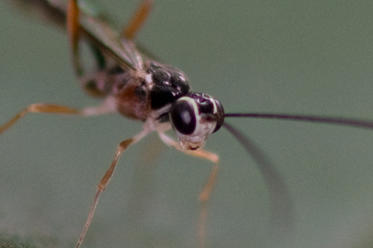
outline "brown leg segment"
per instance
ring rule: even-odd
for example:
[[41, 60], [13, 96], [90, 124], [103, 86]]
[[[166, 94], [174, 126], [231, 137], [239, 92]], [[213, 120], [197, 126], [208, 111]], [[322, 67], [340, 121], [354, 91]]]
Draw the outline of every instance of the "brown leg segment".
[[73, 59], [73, 65], [76, 73], [80, 76], [83, 72], [82, 67], [80, 62], [79, 47], [79, 38], [80, 34], [79, 21], [80, 11], [77, 2], [77, 0], [69, 0], [68, 5], [66, 22], [67, 20], [67, 28]]
[[129, 139], [122, 141], [117, 147], [115, 152], [114, 157], [110, 166], [107, 170], [97, 186], [96, 194], [90, 208], [87, 219], [80, 234], [79, 238], [74, 248], [79, 248], [83, 242], [88, 230], [94, 216], [95, 212], [101, 193], [105, 190], [111, 179], [120, 157], [125, 150], [131, 145], [139, 141], [148, 134], [151, 130], [144, 128], [144, 130], [135, 136]]
[[32, 104], [17, 114], [10, 120], [6, 123], [0, 126], [0, 134], [2, 133], [16, 123], [19, 119], [23, 117], [28, 113], [43, 113], [64, 114], [69, 114], [76, 115], [81, 113], [79, 110], [64, 106], [52, 104], [48, 104], [40, 103], [38, 104]]
[[77, 2], [77, 0], [69, 0], [68, 4], [67, 15], [67, 20], [66, 18], [67, 24], [67, 28], [69, 39], [73, 53], [77, 50], [78, 46], [79, 34], [79, 17], [80, 13], [79, 8]]
[[203, 149], [193, 151], [181, 149], [177, 142], [165, 134], [163, 133], [159, 133], [159, 136], [163, 142], [167, 145], [171, 146], [184, 153], [192, 156], [208, 160], [214, 164], [210, 173], [210, 175], [206, 183], [199, 196], [199, 199], [201, 203], [201, 209], [198, 221], [198, 233], [197, 233], [199, 240], [200, 244], [200, 248], [205, 248], [206, 227], [207, 213], [207, 204], [215, 185], [219, 168], [218, 164], [219, 160], [219, 156], [217, 154], [207, 151]]
[[201, 207], [200, 214], [198, 221], [198, 235], [200, 244], [200, 248], [205, 248], [206, 232], [206, 226], [207, 220], [208, 208], [207, 204], [215, 185], [219, 168], [216, 161], [216, 163], [212, 168], [210, 175], [206, 184], [201, 192], [199, 196], [199, 199], [201, 203]]
[[154, 174], [157, 167], [157, 160], [159, 163], [159, 160], [166, 147], [162, 145], [160, 140], [156, 136], [151, 136], [143, 144], [138, 155], [138, 159], [134, 165], [133, 181], [130, 187], [130, 193], [128, 198], [127, 209], [127, 219], [131, 225], [136, 228], [142, 228], [142, 220], [144, 220], [144, 214], [142, 213], [147, 213], [152, 207], [151, 201], [149, 197], [152, 193], [154, 189]]
[[216, 182], [219, 168], [218, 164], [219, 160], [218, 155], [207, 151], [202, 149], [194, 151], [184, 151], [186, 154], [204, 159], [211, 161], [214, 165], [212, 168], [209, 176], [207, 182], [199, 195], [199, 199], [201, 203], [201, 208], [199, 217], [198, 222], [198, 232], [197, 234], [199, 238], [200, 248], [206, 248], [205, 242], [206, 238], [206, 227], [208, 211], [208, 207], [207, 205]]
[[80, 110], [65, 106], [53, 104], [39, 103], [30, 105], [20, 112], [15, 115], [14, 117], [4, 124], [0, 126], [0, 134], [1, 134], [16, 123], [20, 119], [28, 113], [43, 113], [56, 114], [73, 115], [88, 116], [99, 115], [116, 112], [116, 108], [114, 104], [112, 98], [107, 98], [102, 104], [97, 106], [91, 107], [87, 107]]
[[148, 16], [152, 8], [153, 4], [153, 0], [143, 0], [133, 16], [132, 17], [129, 23], [123, 30], [121, 35], [127, 39], [132, 40], [138, 32], [144, 23]]
[[79, 238], [75, 246], [75, 248], [79, 248], [83, 242], [88, 230], [94, 216], [95, 211], [101, 194], [106, 188], [109, 183], [112, 176], [117, 165], [117, 163], [121, 155], [135, 140], [131, 138], [121, 142], [117, 147], [114, 157], [110, 166], [104, 175], [101, 179], [97, 187], [97, 190], [93, 201], [91, 205], [87, 219], [80, 234]]

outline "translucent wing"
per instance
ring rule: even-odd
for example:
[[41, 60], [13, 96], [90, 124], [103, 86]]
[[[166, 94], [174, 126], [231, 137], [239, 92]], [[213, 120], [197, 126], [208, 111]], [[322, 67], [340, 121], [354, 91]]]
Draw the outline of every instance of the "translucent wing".
[[[123, 67], [135, 70], [139, 70], [143, 68], [143, 58], [136, 48], [134, 43], [123, 38], [120, 38], [119, 34], [110, 26], [100, 14], [95, 15], [89, 11], [85, 11], [83, 7], [80, 19], [80, 28], [84, 38], [88, 39], [107, 56], [108, 56], [114, 59], [116, 63]], [[13, 3], [25, 8], [29, 12], [37, 12], [52, 21], [61, 26], [64, 26], [66, 15], [66, 4], [64, 1], [54, 0], [8, 0]]]
[[119, 64], [123, 66], [138, 70], [143, 69], [143, 61], [142, 57], [137, 50], [134, 43], [123, 38], [120, 38], [118, 33], [114, 31], [108, 24], [94, 17], [83, 15], [81, 18], [81, 26], [83, 31], [96, 45], [102, 49], [105, 54], [111, 57]]

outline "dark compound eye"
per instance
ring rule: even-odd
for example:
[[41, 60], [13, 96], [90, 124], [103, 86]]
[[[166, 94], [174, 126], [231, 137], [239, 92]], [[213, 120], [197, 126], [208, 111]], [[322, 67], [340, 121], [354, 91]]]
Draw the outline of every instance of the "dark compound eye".
[[196, 127], [196, 118], [194, 110], [192, 105], [186, 101], [179, 101], [181, 102], [176, 102], [171, 109], [170, 114], [173, 125], [176, 129], [176, 130], [185, 135], [192, 134], [194, 131]]

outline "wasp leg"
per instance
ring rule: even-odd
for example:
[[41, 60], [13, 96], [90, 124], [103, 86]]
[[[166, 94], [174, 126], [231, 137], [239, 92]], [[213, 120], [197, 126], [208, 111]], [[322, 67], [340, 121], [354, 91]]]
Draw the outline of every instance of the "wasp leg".
[[219, 168], [217, 164], [215, 164], [212, 168], [207, 182], [200, 194], [199, 199], [202, 205], [201, 206], [200, 214], [198, 222], [198, 233], [200, 245], [200, 248], [204, 248], [205, 246], [206, 229], [207, 215], [207, 205], [209, 198], [210, 200], [211, 193], [215, 185], [216, 180]]
[[153, 0], [143, 0], [138, 8], [132, 17], [129, 23], [123, 30], [121, 36], [124, 37], [129, 40], [132, 40], [138, 32], [142, 26], [149, 15], [153, 5]]
[[78, 5], [77, 0], [69, 0], [68, 5], [67, 12], [67, 16], [66, 20], [68, 36], [69, 36], [69, 40], [71, 48], [73, 63], [74, 68], [77, 75], [80, 76], [83, 74], [83, 71], [80, 58], [79, 47], [80, 30], [79, 23], [80, 11]]
[[128, 199], [126, 215], [127, 215], [126, 219], [134, 229], [142, 229], [143, 227], [142, 223], [144, 219], [144, 214], [150, 211], [152, 205], [150, 196], [153, 195], [154, 189], [154, 174], [158, 167], [157, 165], [162, 154], [166, 148], [157, 137], [153, 136], [148, 137], [146, 142], [142, 143], [142, 147], [137, 149], [140, 151], [134, 165], [133, 181], [130, 187]]
[[92, 203], [89, 211], [88, 216], [81, 232], [78, 240], [74, 248], [79, 248], [83, 242], [88, 230], [95, 213], [101, 193], [105, 190], [109, 183], [112, 177], [116, 167], [119, 159], [123, 152], [132, 144], [136, 143], [148, 134], [150, 130], [144, 129], [144, 130], [132, 138], [127, 139], [123, 141], [117, 146], [115, 154], [110, 166], [107, 170], [97, 186], [97, 189]]
[[41, 103], [32, 104], [27, 107], [15, 115], [14, 117], [4, 124], [0, 126], [0, 135], [6, 130], [12, 126], [20, 119], [28, 113], [43, 113], [56, 114], [75, 115], [88, 116], [99, 115], [116, 112], [115, 105], [112, 98], [107, 98], [101, 105], [93, 107], [87, 107], [80, 110], [61, 105]]
[[214, 163], [206, 184], [199, 195], [199, 199], [201, 203], [201, 208], [199, 217], [198, 222], [198, 235], [201, 248], [205, 247], [206, 228], [207, 212], [207, 204], [213, 190], [216, 181], [219, 168], [218, 164], [219, 162], [219, 157], [217, 154], [207, 151], [203, 149], [193, 151], [189, 150], [183, 150], [176, 141], [171, 138], [163, 133], [159, 132], [159, 137], [166, 145], [171, 146], [184, 153], [192, 156], [208, 160]]

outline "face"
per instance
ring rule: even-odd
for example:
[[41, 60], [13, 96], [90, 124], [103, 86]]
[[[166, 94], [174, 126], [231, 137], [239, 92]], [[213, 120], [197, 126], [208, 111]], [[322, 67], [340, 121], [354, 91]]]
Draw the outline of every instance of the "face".
[[209, 134], [213, 133], [219, 129], [223, 123], [224, 119], [224, 111], [220, 102], [207, 94], [201, 93], [190, 93], [180, 98], [173, 104], [169, 113], [169, 117], [173, 128], [175, 131], [182, 148], [189, 150], [195, 150], [201, 148], [204, 144]]

